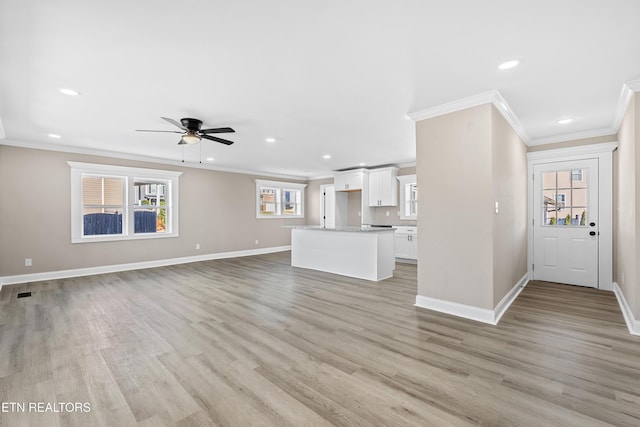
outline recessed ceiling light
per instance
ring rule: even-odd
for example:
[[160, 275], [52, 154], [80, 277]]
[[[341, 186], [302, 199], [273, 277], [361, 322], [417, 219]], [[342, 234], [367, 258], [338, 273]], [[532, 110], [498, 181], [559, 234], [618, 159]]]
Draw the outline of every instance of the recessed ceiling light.
[[206, 160], [207, 162], [211, 162], [215, 160], [214, 159], [213, 157], [207, 157]]
[[67, 95], [72, 96], [76, 96], [80, 95], [80, 92], [77, 91], [72, 89], [65, 88], [61, 88], [59, 91], [64, 94]]
[[51, 138], [58, 139], [62, 138], [61, 137], [61, 136], [57, 134], [56, 134], [51, 133], [47, 135]]
[[362, 162], [358, 164], [360, 165], [358, 166], [366, 166], [366, 163]]
[[497, 67], [501, 70], [505, 70], [513, 68], [519, 65], [519, 60], [511, 60], [504, 62]]
[[269, 143], [272, 143], [276, 141], [276, 139], [271, 137], [267, 138], [264, 140]]
[[556, 121], [558, 122], [556, 123], [562, 124], [566, 124], [570, 123], [575, 119], [571, 118], [564, 118]]
[[326, 159], [331, 159], [331, 155], [326, 154], [328, 155], [323, 155], [323, 158]]

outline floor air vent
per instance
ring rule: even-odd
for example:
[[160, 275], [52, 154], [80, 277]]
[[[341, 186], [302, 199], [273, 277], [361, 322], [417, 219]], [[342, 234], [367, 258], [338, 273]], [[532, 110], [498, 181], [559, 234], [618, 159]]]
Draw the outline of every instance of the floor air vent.
[[22, 292], [17, 294], [17, 298], [20, 298], [31, 297], [31, 292]]

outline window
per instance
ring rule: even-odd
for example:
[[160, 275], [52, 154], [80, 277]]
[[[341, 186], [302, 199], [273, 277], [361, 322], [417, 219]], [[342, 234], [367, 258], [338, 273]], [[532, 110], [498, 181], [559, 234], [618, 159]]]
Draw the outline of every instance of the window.
[[71, 168], [71, 197], [72, 243], [167, 237], [178, 237], [178, 179], [180, 172], [72, 162], [68, 162]]
[[413, 220], [417, 219], [418, 209], [418, 193], [416, 175], [405, 175], [396, 177], [400, 183], [400, 219], [405, 220]]
[[304, 191], [306, 184], [291, 183], [287, 182], [274, 181], [256, 180], [256, 218], [304, 218]]

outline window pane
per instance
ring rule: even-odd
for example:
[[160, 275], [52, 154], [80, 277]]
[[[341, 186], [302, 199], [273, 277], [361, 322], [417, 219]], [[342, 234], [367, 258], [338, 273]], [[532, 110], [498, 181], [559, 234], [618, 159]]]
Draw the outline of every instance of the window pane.
[[165, 203], [167, 192], [167, 184], [159, 182], [153, 183], [138, 181], [134, 182], [135, 191], [134, 192], [134, 202], [136, 206], [147, 205], [160, 206], [165, 205]]
[[166, 208], [166, 198], [168, 194], [168, 183], [161, 181], [156, 181], [136, 179], [134, 182], [134, 233], [162, 233], [167, 232], [168, 216], [168, 211]]
[[301, 207], [300, 203], [301, 199], [301, 190], [283, 190], [284, 203], [283, 215], [300, 215], [301, 211]]
[[138, 208], [136, 207], [134, 211], [134, 233], [162, 233], [167, 232], [167, 209], [163, 208]]
[[573, 189], [573, 193], [572, 206], [577, 207], [583, 207], [587, 206], [587, 189], [585, 188], [580, 188], [578, 189]]
[[125, 178], [114, 178], [88, 175], [82, 177], [82, 233], [84, 236], [99, 235], [121, 235], [123, 232], [123, 216], [125, 193]]
[[[587, 186], [588, 169], [584, 168], [586, 169], [573, 170], [572, 175], [576, 178], [580, 176], [582, 178], [580, 179], [574, 179], [572, 183], [572, 187], [575, 189], [576, 188], [586, 188]], [[577, 171], [580, 171], [580, 174], [577, 174]]]
[[83, 205], [99, 205], [124, 206], [124, 192], [125, 178], [111, 178], [92, 176], [83, 176], [82, 180], [83, 200]]
[[571, 188], [571, 172], [570, 170], [567, 170], [563, 171], [557, 171], [557, 188]]
[[261, 215], [277, 215], [278, 213], [277, 206], [279, 202], [278, 192], [279, 193], [278, 189], [261, 187], [260, 190], [260, 211]]
[[555, 171], [553, 172], [543, 172], [542, 174], [543, 184], [543, 188], [544, 190], [551, 189], [555, 190], [556, 186], [556, 173]]
[[118, 235], [122, 234], [122, 209], [112, 208], [83, 208], [83, 235], [87, 236], [94, 235]]

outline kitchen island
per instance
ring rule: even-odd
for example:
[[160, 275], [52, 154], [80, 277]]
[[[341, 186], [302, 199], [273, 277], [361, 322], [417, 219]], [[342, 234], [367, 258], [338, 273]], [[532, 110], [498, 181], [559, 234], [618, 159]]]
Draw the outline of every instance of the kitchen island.
[[346, 227], [324, 228], [317, 226], [293, 226], [292, 230], [291, 243], [291, 266], [317, 270], [374, 281], [379, 281], [393, 276], [395, 268], [394, 243], [394, 230], [390, 228], [364, 227]]

